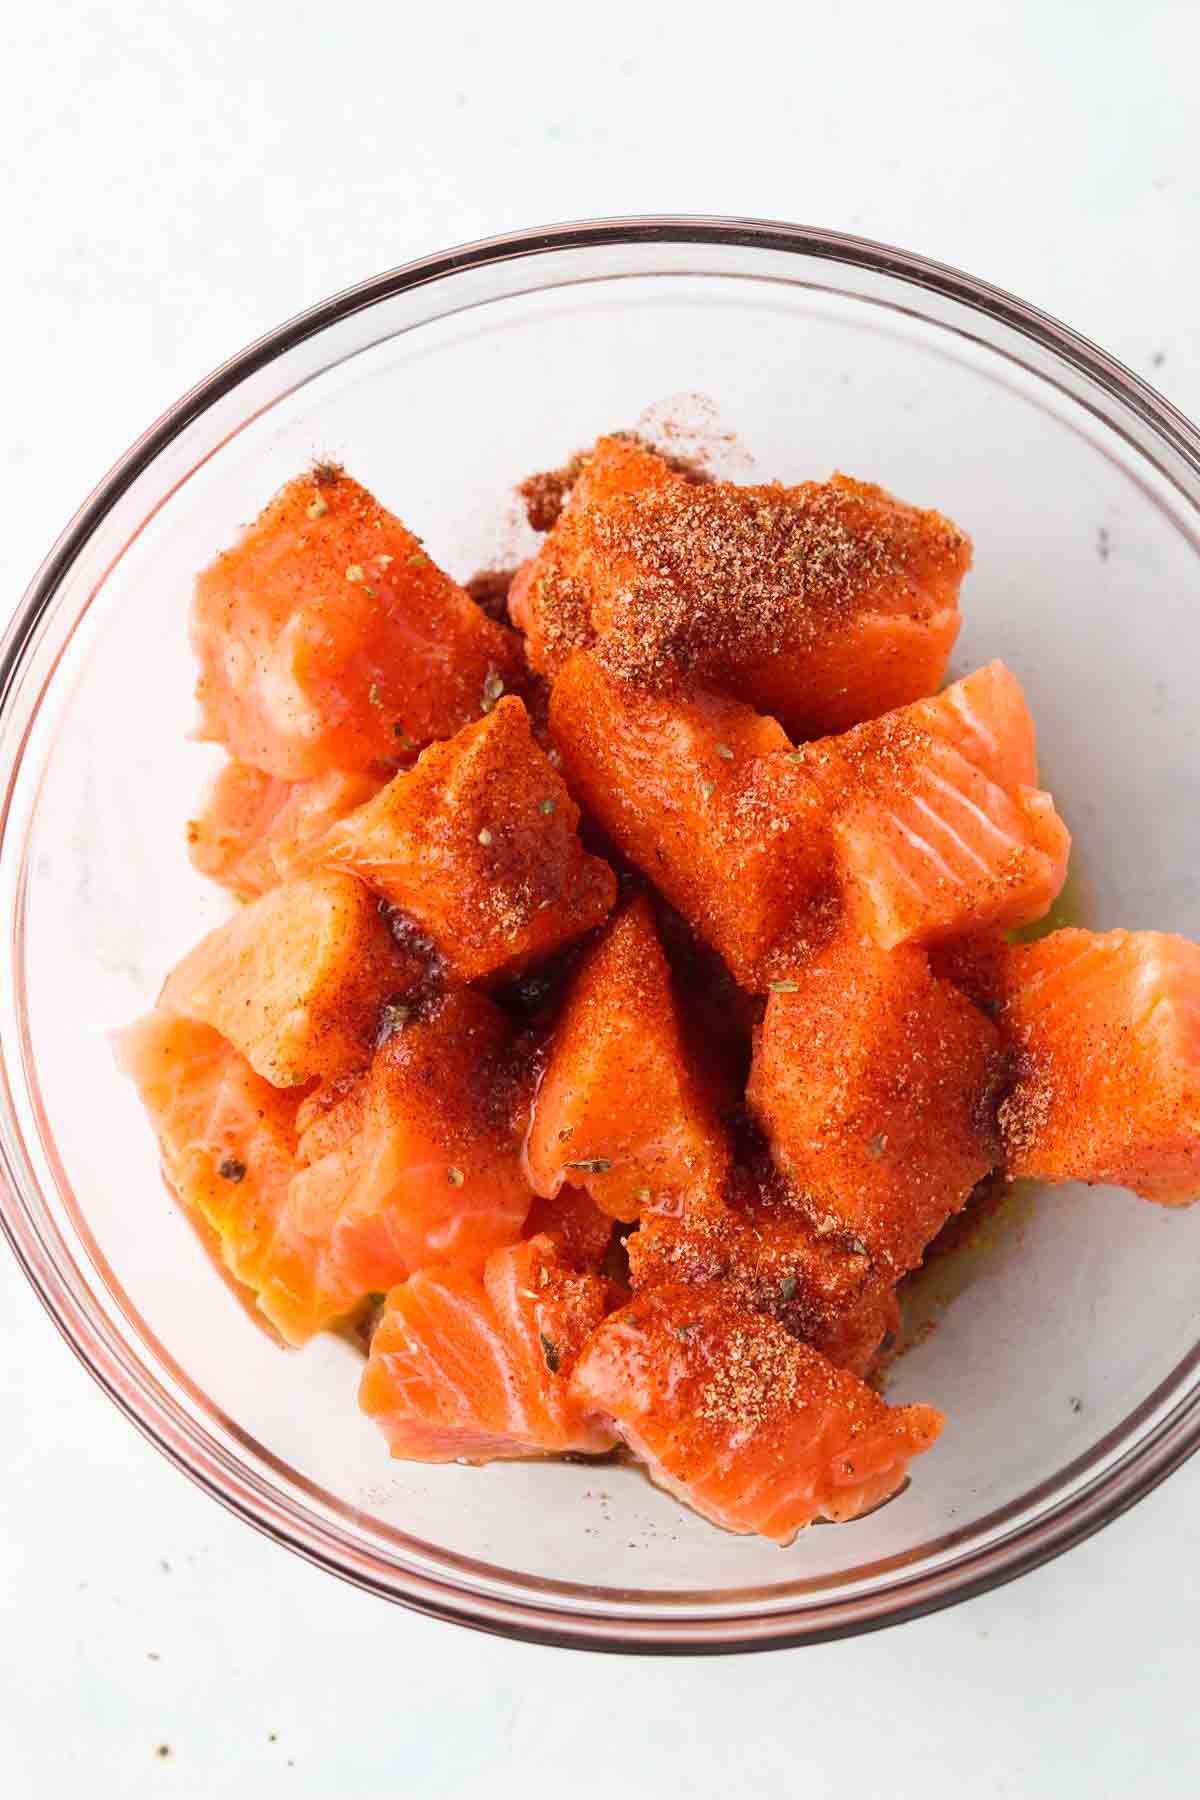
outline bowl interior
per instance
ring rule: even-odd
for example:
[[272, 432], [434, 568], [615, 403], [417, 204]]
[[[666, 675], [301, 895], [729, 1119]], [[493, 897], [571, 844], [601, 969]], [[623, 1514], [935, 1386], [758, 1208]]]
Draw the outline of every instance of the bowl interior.
[[432, 555], [458, 576], [514, 561], [532, 542], [512, 503], [512, 484], [611, 428], [638, 424], [739, 479], [803, 479], [841, 468], [950, 513], [976, 541], [955, 672], [1001, 656], [1022, 680], [1040, 727], [1043, 773], [1077, 839], [1063, 922], [1165, 928], [1200, 937], [1198, 772], [1195, 508], [1169, 467], [1123, 430], [1121, 405], [971, 314], [894, 278], [866, 281], [795, 258], [768, 265], [693, 246], [677, 268], [663, 252], [573, 267], [537, 264], [464, 294], [452, 278], [388, 299], [267, 364], [149, 466], [59, 588], [60, 638], [21, 759], [4, 850], [15, 959], [4, 1046], [28, 1168], [23, 1204], [130, 1371], [143, 1417], [165, 1407], [252, 1512], [282, 1506], [332, 1563], [364, 1558], [379, 1586], [402, 1593], [415, 1574], [554, 1614], [686, 1622], [749, 1613], [794, 1618], [962, 1564], [1103, 1479], [1191, 1391], [1197, 1334], [1193, 1277], [1200, 1216], [1172, 1215], [1118, 1193], [1072, 1189], [1020, 1196], [979, 1247], [925, 1276], [920, 1303], [937, 1321], [894, 1367], [888, 1397], [931, 1400], [949, 1415], [946, 1434], [899, 1500], [853, 1527], [813, 1531], [786, 1552], [708, 1528], [626, 1468], [559, 1464], [432, 1468], [392, 1463], [353, 1403], [360, 1358], [333, 1336], [291, 1356], [277, 1351], [232, 1300], [161, 1184], [146, 1119], [112, 1064], [105, 1034], [151, 1004], [169, 963], [227, 907], [188, 867], [183, 824], [218, 756], [187, 738], [193, 715], [186, 618], [193, 573], [313, 455], [339, 458], [425, 538]]

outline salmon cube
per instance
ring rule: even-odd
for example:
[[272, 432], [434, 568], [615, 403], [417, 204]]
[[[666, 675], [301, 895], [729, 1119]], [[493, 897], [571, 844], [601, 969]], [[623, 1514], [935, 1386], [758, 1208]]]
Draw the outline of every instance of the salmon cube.
[[431, 561], [415, 535], [338, 467], [323, 465], [287, 484], [233, 547], [220, 555], [198, 578], [192, 613], [192, 643], [199, 665], [200, 737], [223, 743], [233, 756], [283, 780], [306, 780], [336, 769], [357, 770], [406, 761], [429, 742], [451, 736], [523, 676], [519, 640], [478, 608], [466, 593]]
[[255, 899], [302, 869], [308, 848], [326, 834], [333, 824], [375, 795], [384, 783], [383, 777], [365, 772], [334, 770], [308, 781], [284, 782], [248, 764], [230, 760], [213, 781], [200, 813], [188, 825], [189, 854], [194, 867], [243, 899]]
[[213, 1027], [158, 1009], [116, 1035], [114, 1045], [119, 1066], [134, 1082], [158, 1138], [164, 1179], [188, 1212], [202, 1222], [220, 1266], [239, 1283], [256, 1291], [268, 1277], [295, 1163], [297, 1092], [274, 1089]]
[[773, 715], [798, 739], [829, 734], [936, 691], [959, 629], [958, 591], [972, 554], [966, 536], [941, 515], [908, 506], [874, 486], [836, 475], [827, 483], [741, 487], [730, 483], [644, 482], [584, 507], [571, 525], [573, 553], [568, 589], [572, 616], [586, 611], [600, 661], [617, 678], [662, 692], [687, 678]]
[[729, 1201], [693, 1198], [678, 1214], [647, 1214], [627, 1242], [631, 1283], [636, 1295], [668, 1283], [717, 1283], [739, 1307], [776, 1318], [793, 1335], [812, 1345], [836, 1364], [864, 1376], [873, 1365], [885, 1334], [896, 1329], [897, 1311], [894, 1290], [877, 1282], [871, 1261], [862, 1246], [816, 1227], [797, 1198], [778, 1177], [761, 1184], [737, 1183]]
[[501, 1011], [479, 993], [455, 990], [405, 1010], [393, 1009], [390, 1032], [360, 1082], [310, 1123], [298, 1146], [299, 1169], [291, 1183], [279, 1237], [305, 1271], [263, 1293], [260, 1303], [284, 1336], [296, 1342], [346, 1314], [369, 1293], [385, 1291], [419, 1269], [443, 1262], [478, 1271], [492, 1249], [517, 1241], [531, 1200], [521, 1172], [507, 1089], [511, 1028]]
[[622, 853], [640, 868], [707, 944], [720, 954], [741, 986], [761, 992], [779, 960], [786, 964], [810, 937], [823, 935], [836, 908], [832, 856], [824, 800], [779, 726], [738, 703], [695, 690], [663, 697], [612, 681], [589, 654], [578, 654], [556, 680], [551, 697], [551, 728], [568, 784]]
[[924, 953], [908, 945], [888, 953], [846, 936], [787, 980], [771, 995], [758, 1036], [747, 1097], [778, 1165], [819, 1227], [851, 1235], [865, 1250], [882, 1280], [893, 1282], [919, 1262], [925, 1247], [1000, 1158], [993, 1112], [1005, 1064], [996, 1026], [950, 985], [932, 976]]
[[360, 1385], [360, 1405], [382, 1430], [394, 1456], [430, 1462], [461, 1461], [476, 1463], [539, 1454], [600, 1454], [611, 1448], [616, 1437], [603, 1422], [589, 1422], [569, 1389], [569, 1375], [579, 1351], [612, 1304], [615, 1291], [603, 1277], [570, 1269], [549, 1237], [540, 1236], [491, 1254], [482, 1275], [459, 1268], [422, 1270], [390, 1292]]
[[602, 436], [572, 472], [570, 493], [539, 552], [521, 567], [508, 594], [508, 609], [514, 624], [525, 633], [526, 652], [532, 666], [545, 676], [554, 676], [575, 649], [588, 647], [594, 636], [590, 619], [590, 590], [580, 562], [589, 541], [588, 510], [617, 494], [681, 486], [685, 479], [664, 459], [631, 436]]
[[515, 696], [502, 699], [486, 717], [424, 753], [413, 770], [398, 775], [372, 800], [340, 822], [309, 853], [313, 862], [355, 872], [410, 918], [432, 942], [453, 978], [463, 982], [513, 977], [602, 921], [616, 898], [616, 880], [605, 862], [584, 852], [577, 834], [580, 812], [560, 776], [534, 740], [523, 704]]
[[1051, 1182], [1079, 1181], [1118, 1186], [1167, 1205], [1187, 1205], [1200, 1196], [1200, 946], [1168, 933], [1115, 931], [1102, 934], [1068, 928], [1035, 942], [1007, 948], [1003, 963], [1000, 1026], [1017, 1054], [1017, 1079], [999, 1111], [1009, 1175]]
[[610, 1421], [653, 1479], [715, 1524], [742, 1534], [757, 1533], [784, 1545], [815, 1519], [849, 1520], [877, 1507], [903, 1484], [910, 1459], [931, 1447], [941, 1430], [942, 1416], [927, 1406], [890, 1407], [858, 1379], [788, 1333], [775, 1318], [739, 1309], [717, 1285], [662, 1285], [608, 1316], [593, 1333], [574, 1367], [570, 1390], [587, 1416]]
[[898, 710], [803, 750], [804, 770], [818, 786], [829, 809], [843, 892], [858, 927], [884, 948], [907, 942], [934, 943], [950, 937], [1018, 926], [1045, 916], [1066, 878], [1070, 839], [1049, 795], [1037, 789], [1032, 724], [1017, 682], [1001, 664], [991, 664], [932, 699]]
[[[529, 1204], [505, 1092], [510, 1030], [501, 1012], [481, 995], [461, 991], [415, 1005], [406, 1019], [397, 1017], [368, 1074], [317, 1110], [295, 1090], [274, 1089], [216, 1030], [160, 1009], [117, 1036], [117, 1058], [135, 1082], [157, 1132], [168, 1184], [215, 1234], [226, 1269], [258, 1295], [258, 1309], [287, 1343], [301, 1345], [318, 1331], [353, 1314], [366, 1300], [432, 1263], [451, 1264], [477, 1279], [492, 1250], [517, 1241]], [[301, 1135], [301, 1114], [307, 1108], [310, 1122]]]
[[338, 1079], [368, 1064], [382, 1006], [389, 998], [416, 990], [423, 973], [421, 965], [400, 950], [367, 889], [351, 876], [326, 872], [278, 887], [241, 910], [207, 936], [177, 965], [163, 988], [164, 1008], [213, 1027], [241, 1052], [258, 1074], [278, 1088], [303, 1085], [316, 1077]]
[[552, 1195], [567, 1181], [584, 1187], [602, 1210], [625, 1221], [637, 1218], [647, 1206], [676, 1203], [691, 1192], [720, 1192], [731, 1155], [711, 1094], [685, 1042], [666, 960], [659, 942], [648, 901], [638, 896], [612, 922], [575, 971], [549, 1045], [524, 1152], [530, 1184], [538, 1194]]

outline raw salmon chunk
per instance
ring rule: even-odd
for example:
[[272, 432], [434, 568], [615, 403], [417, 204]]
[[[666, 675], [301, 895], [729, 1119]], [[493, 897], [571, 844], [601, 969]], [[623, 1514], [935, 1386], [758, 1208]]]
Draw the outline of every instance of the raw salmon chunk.
[[360, 1385], [360, 1404], [382, 1429], [393, 1455], [414, 1460], [483, 1462], [551, 1453], [604, 1453], [616, 1440], [604, 1422], [587, 1420], [569, 1387], [569, 1375], [580, 1349], [612, 1303], [614, 1290], [601, 1276], [574, 1271], [562, 1261], [551, 1238], [537, 1237], [491, 1255], [482, 1274], [456, 1268], [422, 1270], [390, 1292]]
[[229, 760], [212, 783], [200, 813], [188, 823], [189, 856], [195, 868], [243, 899], [254, 899], [301, 870], [308, 847], [325, 835], [334, 823], [375, 795], [385, 779], [367, 772], [334, 770], [308, 781], [285, 782], [245, 763]]
[[519, 641], [485, 614], [423, 551], [420, 540], [338, 467], [323, 465], [287, 484], [233, 547], [220, 555], [198, 578], [192, 614], [192, 640], [199, 667], [200, 737], [223, 743], [235, 757], [285, 780], [307, 779], [335, 769], [366, 770], [379, 761], [395, 764], [431, 741], [452, 735], [522, 675]]
[[647, 1207], [680, 1202], [689, 1192], [718, 1192], [730, 1164], [730, 1152], [708, 1088], [685, 1042], [666, 960], [659, 942], [648, 901], [640, 896], [627, 905], [586, 954], [575, 973], [554, 1030], [535, 1103], [525, 1151], [526, 1169], [535, 1192], [552, 1195], [568, 1180], [586, 1188], [599, 1207], [615, 1217], [631, 1221]]
[[1032, 726], [1016, 680], [1001, 664], [992, 664], [932, 699], [886, 714], [839, 736], [805, 747], [804, 768], [819, 787], [829, 808], [844, 894], [860, 928], [885, 948], [908, 941], [931, 943], [953, 936], [1021, 925], [1045, 915], [1066, 878], [1070, 839], [1049, 795], [1037, 789]]
[[281, 1333], [295, 1342], [343, 1315], [368, 1293], [385, 1291], [420, 1268], [444, 1262], [478, 1270], [491, 1250], [518, 1239], [531, 1199], [522, 1177], [506, 1082], [511, 1029], [503, 1014], [482, 995], [457, 989], [414, 1008], [410, 1016], [394, 1008], [391, 1029], [365, 1077], [310, 1123], [298, 1147], [301, 1166], [290, 1186], [284, 1226], [289, 1242], [305, 1247], [305, 1278], [261, 1301]]
[[576, 654], [553, 685], [550, 724], [568, 784], [622, 853], [638, 866], [707, 943], [720, 954], [743, 987], [762, 990], [782, 949], [794, 952], [809, 932], [825, 929], [832, 903], [834, 876], [825, 802], [779, 725], [745, 706], [695, 690], [666, 696], [649, 694], [610, 679], [588, 653]]
[[508, 609], [514, 624], [525, 633], [526, 652], [532, 666], [546, 676], [554, 676], [574, 649], [586, 647], [594, 638], [590, 616], [590, 588], [580, 561], [587, 555], [590, 537], [587, 510], [618, 494], [682, 486], [684, 479], [666, 460], [631, 436], [601, 436], [590, 453], [579, 459], [577, 467], [554, 479], [554, 486], [571, 482], [569, 495], [539, 552], [521, 567], [508, 594]]
[[367, 1065], [384, 1001], [416, 989], [423, 972], [419, 964], [400, 950], [366, 887], [350, 875], [326, 872], [278, 887], [243, 909], [203, 939], [169, 975], [161, 999], [167, 1009], [215, 1027], [246, 1057], [255, 1070], [277, 1087], [301, 1085], [318, 1076], [335, 1080]]
[[818, 1517], [841, 1521], [857, 1518], [894, 1494], [903, 1483], [910, 1459], [931, 1447], [941, 1430], [942, 1416], [926, 1405], [891, 1409], [861, 1381], [789, 1334], [777, 1320], [733, 1306], [719, 1285], [658, 1287], [607, 1318], [594, 1333], [574, 1368], [570, 1389], [587, 1414], [610, 1421], [655, 1480], [714, 1523], [737, 1533], [758, 1533], [784, 1545]]
[[827, 735], [937, 690], [959, 628], [958, 591], [972, 554], [966, 536], [941, 515], [907, 506], [877, 487], [836, 475], [827, 483], [742, 487], [726, 482], [644, 484], [584, 508], [574, 526], [573, 592], [585, 593], [598, 656], [610, 674], [658, 690], [687, 677], [775, 715], [795, 737]]
[[717, 1283], [738, 1307], [774, 1316], [795, 1336], [812, 1345], [838, 1365], [863, 1376], [871, 1368], [885, 1334], [896, 1329], [897, 1308], [893, 1289], [881, 1287], [864, 1247], [832, 1233], [818, 1231], [799, 1201], [778, 1178], [763, 1184], [737, 1183], [730, 1203], [707, 1198], [690, 1201], [679, 1214], [647, 1214], [627, 1244], [631, 1281], [635, 1294], [670, 1283]]
[[518, 973], [602, 921], [616, 899], [616, 880], [605, 862], [584, 852], [577, 834], [580, 812], [563, 781], [535, 741], [521, 700], [506, 696], [485, 717], [423, 753], [414, 769], [396, 776], [375, 798], [341, 821], [308, 853], [314, 862], [355, 872], [417, 924], [433, 943], [453, 977], [461, 981], [498, 980]]
[[256, 1291], [267, 1278], [276, 1250], [276, 1235], [294, 1169], [296, 1094], [272, 1088], [211, 1026], [158, 1009], [116, 1035], [114, 1042], [119, 1065], [135, 1084], [158, 1138], [164, 1178], [177, 1197], [212, 1233], [225, 1267], [237, 1281]]
[[901, 1330], [901, 1311], [896, 1289], [885, 1284], [868, 1291], [856, 1305], [832, 1316], [818, 1328], [801, 1335], [835, 1365], [865, 1379], [873, 1375], [879, 1366], [881, 1354], [893, 1344]]
[[757, 1039], [747, 1098], [780, 1167], [819, 1226], [851, 1234], [861, 1243], [881, 1277], [893, 1282], [918, 1263], [926, 1245], [1000, 1159], [993, 1111], [1003, 1070], [1001, 1042], [995, 1025], [950, 984], [933, 977], [923, 952], [908, 945], [889, 952], [846, 936], [772, 992]]
[[373, 1339], [359, 1390], [360, 1406], [381, 1428], [393, 1455], [424, 1461], [486, 1461], [532, 1454], [536, 1425], [511, 1375], [507, 1343], [502, 1339], [479, 1272], [460, 1268], [436, 1268], [418, 1272], [392, 1291]]
[[1072, 929], [1055, 932], [1037, 942], [1008, 948], [1004, 956], [1000, 1025], [1017, 1053], [1017, 1078], [999, 1113], [1009, 1174], [1057, 1183], [1074, 1180], [1120, 1186], [1167, 1205], [1188, 1204], [1200, 1196], [1200, 945], [1165, 933], [1114, 931], [1104, 934]]
[[216, 1030], [159, 1009], [118, 1036], [117, 1058], [134, 1080], [158, 1135], [166, 1179], [177, 1194], [216, 1233], [228, 1271], [257, 1293], [260, 1310], [288, 1344], [303, 1344], [316, 1332], [351, 1313], [371, 1292], [381, 1292], [427, 1264], [446, 1261], [476, 1273], [492, 1249], [517, 1240], [529, 1203], [506, 1113], [502, 1063], [509, 1029], [483, 996], [460, 992], [435, 1001], [396, 1030], [376, 1056], [370, 1073], [317, 1115], [300, 1136], [300, 1095], [271, 1087]]

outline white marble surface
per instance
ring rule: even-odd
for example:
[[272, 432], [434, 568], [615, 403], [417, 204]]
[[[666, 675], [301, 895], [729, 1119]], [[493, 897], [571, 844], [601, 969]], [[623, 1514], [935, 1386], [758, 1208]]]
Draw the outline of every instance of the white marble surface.
[[[701, 23], [689, 6], [613, 0], [604, 8], [420, 8], [217, 0], [46, 3], [8, 19], [0, 50], [0, 240], [4, 245], [5, 432], [0, 447], [0, 608], [7, 607], [87, 488], [148, 420], [227, 353], [311, 300], [408, 255], [526, 223], [627, 210], [740, 211], [838, 225], [929, 252], [1017, 290], [1103, 343], [1194, 414], [1200, 411], [1200, 343], [1193, 328], [1200, 263], [1200, 176], [1194, 91], [1200, 10], [1111, 0], [825, 8], [735, 9], [732, 24]], [[950, 1613], [865, 1640], [762, 1658], [637, 1663], [509, 1645], [408, 1616], [316, 1572], [236, 1523], [165, 1464], [108, 1405], [55, 1334], [9, 1260], [0, 1260], [0, 1793], [14, 1800], [64, 1795], [452, 1796], [769, 1793], [1012, 1796], [1184, 1795], [1200, 1784], [1200, 1736], [1193, 1700], [1200, 1463], [1189, 1467], [1104, 1534], [1044, 1571]]]

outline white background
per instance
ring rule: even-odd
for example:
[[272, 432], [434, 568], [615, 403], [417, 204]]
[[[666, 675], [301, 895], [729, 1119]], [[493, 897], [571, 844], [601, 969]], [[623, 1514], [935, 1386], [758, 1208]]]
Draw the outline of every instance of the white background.
[[[49, 0], [18, 8], [0, 40], [0, 226], [4, 376], [0, 469], [0, 612], [11, 605], [67, 515], [140, 429], [223, 356], [310, 302], [381, 267], [475, 236], [568, 217], [635, 211], [747, 212], [846, 228], [937, 256], [1021, 293], [1100, 341], [1194, 415], [1200, 412], [1200, 164], [1196, 101], [1200, 8], [1113, 0], [787, 7], [740, 5], [718, 15], [672, 1], [544, 6], [229, 0]], [[236, 1523], [149, 1450], [83, 1375], [8, 1261], [0, 1257], [0, 1793], [10, 1800], [71, 1794], [290, 1797], [737, 1794], [858, 1797], [1192, 1795], [1200, 1785], [1200, 1732], [1194, 1704], [1195, 1595], [1200, 1567], [1200, 1463], [1066, 1559], [972, 1605], [868, 1639], [758, 1658], [633, 1662], [511, 1645], [411, 1617], [321, 1575]]]

